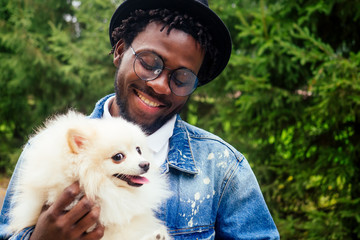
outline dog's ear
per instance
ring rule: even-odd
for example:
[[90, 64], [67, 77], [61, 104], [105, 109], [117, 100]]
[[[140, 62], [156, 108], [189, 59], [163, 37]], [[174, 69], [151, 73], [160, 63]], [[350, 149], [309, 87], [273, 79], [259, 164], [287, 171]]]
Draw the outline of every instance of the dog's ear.
[[72, 153], [78, 154], [81, 150], [85, 148], [85, 143], [86, 145], [87, 140], [83, 133], [82, 134], [79, 130], [73, 129], [69, 129], [67, 133], [67, 139], [69, 147]]

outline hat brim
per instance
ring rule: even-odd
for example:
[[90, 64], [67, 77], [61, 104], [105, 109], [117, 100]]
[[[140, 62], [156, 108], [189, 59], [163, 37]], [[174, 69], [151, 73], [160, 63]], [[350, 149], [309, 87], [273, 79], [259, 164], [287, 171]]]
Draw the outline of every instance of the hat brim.
[[203, 25], [207, 27], [213, 39], [213, 43], [218, 50], [217, 63], [213, 72], [209, 79], [201, 81], [201, 86], [209, 82], [218, 76], [226, 66], [230, 58], [232, 46], [230, 34], [227, 28], [221, 19], [208, 7], [198, 1], [190, 0], [126, 0], [116, 10], [113, 15], [110, 22], [109, 31], [111, 45], [114, 46], [116, 43], [112, 37], [113, 30], [120, 25], [122, 21], [130, 16], [130, 13], [137, 9], [147, 10], [161, 8], [165, 8], [171, 10], [175, 10], [186, 13], [197, 18]]

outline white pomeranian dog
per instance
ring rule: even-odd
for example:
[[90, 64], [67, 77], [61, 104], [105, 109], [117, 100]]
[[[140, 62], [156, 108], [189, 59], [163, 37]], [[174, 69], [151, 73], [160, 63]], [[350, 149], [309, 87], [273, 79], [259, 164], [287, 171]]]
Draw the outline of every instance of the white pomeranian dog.
[[154, 211], [170, 196], [165, 177], [160, 174], [159, 169], [152, 161], [151, 154], [148, 149], [145, 136], [139, 127], [120, 118], [102, 119], [90, 119], [79, 113], [72, 111], [64, 115], [60, 115], [47, 121], [44, 126], [30, 139], [29, 144], [24, 152], [24, 163], [17, 181], [14, 196], [15, 205], [10, 212], [10, 232], [17, 232], [27, 227], [35, 225], [44, 204], [51, 205], [58, 198], [65, 188], [77, 180], [83, 192], [86, 196], [100, 206], [100, 223], [105, 226], [104, 240], [124, 239], [131, 240], [170, 239], [166, 228], [155, 216]]

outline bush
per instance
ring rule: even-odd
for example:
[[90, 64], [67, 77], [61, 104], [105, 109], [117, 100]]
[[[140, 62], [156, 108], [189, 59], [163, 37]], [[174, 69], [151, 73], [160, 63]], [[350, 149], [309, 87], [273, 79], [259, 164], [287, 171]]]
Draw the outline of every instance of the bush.
[[231, 30], [234, 46], [229, 66], [222, 76], [211, 84], [200, 89], [193, 98], [185, 117], [191, 122], [214, 131], [232, 143], [247, 156], [257, 176], [269, 207], [283, 239], [353, 239], [360, 238], [360, 193], [357, 187], [359, 183], [360, 129], [360, 83], [359, 79], [360, 53], [360, 23], [360, 3], [356, 1], [337, 0], [327, 1], [284, 1], [235, 1], [231, 6], [225, 1], [212, 2]]

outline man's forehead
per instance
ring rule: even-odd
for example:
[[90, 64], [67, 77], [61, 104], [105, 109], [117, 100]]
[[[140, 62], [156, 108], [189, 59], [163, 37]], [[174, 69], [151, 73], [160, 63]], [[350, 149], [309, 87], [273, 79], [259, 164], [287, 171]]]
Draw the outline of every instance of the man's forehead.
[[[201, 49], [199, 50], [203, 51], [203, 49], [198, 41], [192, 36], [182, 29], [174, 28], [169, 29], [169, 26], [157, 21], [155, 22], [149, 22], [149, 24], [135, 37], [133, 42], [136, 41], [136, 43], [141, 45], [142, 46], [147, 46], [151, 48], [151, 44], [153, 41], [158, 42], [158, 40], [154, 40], [159, 37], [163, 40], [167, 38], [171, 39], [174, 37], [180, 41], [183, 42], [188, 41], [190, 40], [193, 44], [196, 49]], [[152, 49], [147, 49], [150, 50]]]
[[156, 22], [152, 22], [141, 32], [135, 38], [131, 44], [135, 51], [151, 51], [155, 53], [161, 57], [165, 63], [169, 62], [170, 66], [174, 68], [184, 67], [190, 69], [197, 73], [203, 60], [204, 54], [203, 48], [201, 46], [192, 36], [178, 29], [174, 29], [168, 34], [165, 28], [162, 32], [162, 25]]

